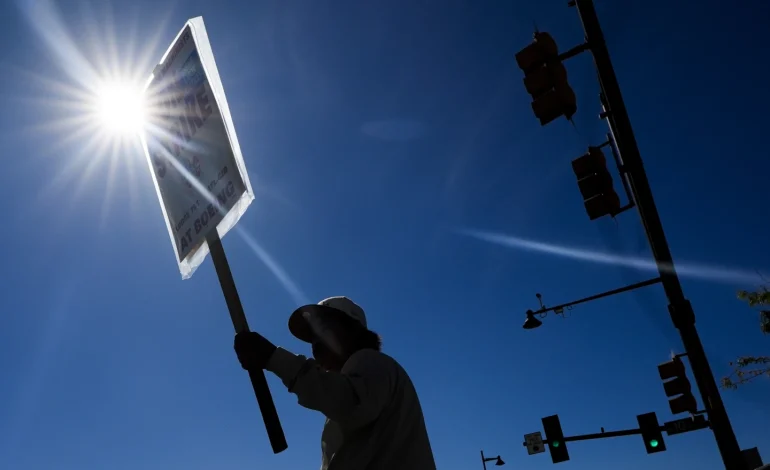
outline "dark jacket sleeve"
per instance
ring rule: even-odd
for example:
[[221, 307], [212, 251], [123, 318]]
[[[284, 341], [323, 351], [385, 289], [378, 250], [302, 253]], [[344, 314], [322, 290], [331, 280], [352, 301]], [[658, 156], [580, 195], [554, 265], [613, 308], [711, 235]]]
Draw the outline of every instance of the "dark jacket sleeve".
[[321, 368], [315, 360], [278, 348], [269, 361], [267, 369], [276, 374], [293, 394], [297, 395], [299, 404], [304, 407], [321, 412], [329, 419], [348, 429], [362, 427], [376, 419], [387, 404], [390, 398], [395, 375], [394, 365], [387, 357], [374, 350], [362, 350], [355, 353], [348, 359], [340, 372], [327, 371]]

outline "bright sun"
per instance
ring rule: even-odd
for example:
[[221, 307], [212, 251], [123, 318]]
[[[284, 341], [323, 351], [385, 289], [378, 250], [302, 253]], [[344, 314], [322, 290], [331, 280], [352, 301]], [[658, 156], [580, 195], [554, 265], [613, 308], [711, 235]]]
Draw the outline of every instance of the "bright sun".
[[112, 133], [119, 134], [135, 134], [141, 130], [145, 121], [145, 109], [142, 91], [130, 85], [118, 83], [107, 83], [99, 89], [97, 95], [97, 113], [100, 124]]

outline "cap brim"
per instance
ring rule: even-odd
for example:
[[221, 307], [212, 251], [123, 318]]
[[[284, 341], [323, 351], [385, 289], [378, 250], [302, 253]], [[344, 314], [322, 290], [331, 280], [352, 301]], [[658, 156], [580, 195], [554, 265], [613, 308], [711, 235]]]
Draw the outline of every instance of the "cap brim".
[[288, 322], [289, 329], [292, 335], [303, 342], [312, 343], [315, 338], [312, 328], [304, 316], [304, 312], [321, 317], [323, 316], [346, 315], [342, 311], [328, 306], [315, 304], [311, 304], [297, 308], [291, 315]]

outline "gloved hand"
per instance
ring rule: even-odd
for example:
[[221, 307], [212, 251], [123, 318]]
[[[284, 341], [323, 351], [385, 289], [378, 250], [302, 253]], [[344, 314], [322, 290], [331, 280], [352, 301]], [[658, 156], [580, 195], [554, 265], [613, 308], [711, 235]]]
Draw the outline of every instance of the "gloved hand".
[[258, 370], [266, 368], [267, 364], [277, 347], [268, 340], [256, 332], [244, 332], [236, 334], [234, 342], [234, 347], [239, 361], [243, 369], [248, 370]]

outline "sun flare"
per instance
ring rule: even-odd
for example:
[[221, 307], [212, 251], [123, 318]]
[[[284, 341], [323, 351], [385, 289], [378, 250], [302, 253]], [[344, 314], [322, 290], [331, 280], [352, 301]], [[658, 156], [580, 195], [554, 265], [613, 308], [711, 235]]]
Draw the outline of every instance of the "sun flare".
[[141, 90], [133, 86], [117, 82], [115, 83], [107, 83], [98, 89], [96, 97], [96, 114], [100, 126], [115, 134], [134, 134], [140, 132], [144, 125], [146, 113], [143, 94]]

